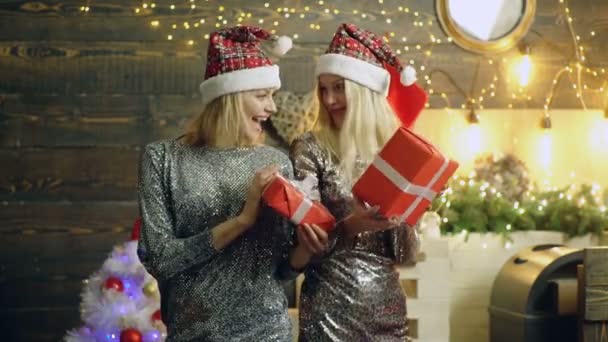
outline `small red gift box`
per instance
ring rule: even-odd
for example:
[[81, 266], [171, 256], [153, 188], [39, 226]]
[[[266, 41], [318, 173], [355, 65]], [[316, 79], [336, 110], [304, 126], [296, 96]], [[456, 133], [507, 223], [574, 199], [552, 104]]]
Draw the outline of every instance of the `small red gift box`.
[[277, 176], [266, 188], [262, 196], [266, 203], [280, 214], [285, 217], [289, 218], [294, 224], [315, 224], [327, 231], [332, 230], [335, 224], [335, 219], [331, 214], [328, 209], [318, 202], [308, 199], [306, 195], [283, 177]]
[[376, 156], [373, 162], [354, 185], [353, 192], [358, 198], [373, 206], [379, 206], [379, 212], [386, 217], [398, 216], [400, 222], [405, 222], [410, 225], [415, 225], [441, 189], [458, 168], [458, 163], [447, 158], [432, 145], [411, 131], [405, 128], [399, 128]]

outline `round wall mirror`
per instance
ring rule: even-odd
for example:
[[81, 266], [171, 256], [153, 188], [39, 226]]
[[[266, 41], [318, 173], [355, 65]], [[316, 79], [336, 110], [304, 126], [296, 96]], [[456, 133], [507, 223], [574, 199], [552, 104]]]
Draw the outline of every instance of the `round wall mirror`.
[[459, 46], [467, 50], [479, 53], [494, 53], [503, 52], [514, 46], [528, 31], [533, 21], [536, 7], [536, 0], [436, 0], [435, 4], [437, 15], [443, 29], [453, 40]]

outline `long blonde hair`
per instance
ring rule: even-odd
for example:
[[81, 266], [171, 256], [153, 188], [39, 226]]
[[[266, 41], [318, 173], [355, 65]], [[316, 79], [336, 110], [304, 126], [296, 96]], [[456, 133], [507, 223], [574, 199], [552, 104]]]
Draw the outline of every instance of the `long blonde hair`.
[[187, 144], [193, 146], [207, 146], [216, 145], [220, 140], [230, 146], [241, 147], [253, 144], [244, 137], [243, 126], [246, 119], [244, 114], [243, 97], [243, 92], [238, 92], [221, 96], [213, 100], [205, 106], [201, 113], [190, 122], [187, 126], [185, 134], [182, 139]]
[[[339, 130], [332, 125], [331, 117], [322, 104], [318, 107], [319, 113], [315, 128], [314, 134], [325, 149], [336, 157], [339, 162], [339, 166], [348, 184], [352, 184], [360, 175], [363, 170], [357, 165], [357, 161], [364, 165], [370, 164], [375, 155], [394, 133], [399, 126], [399, 122], [389, 104], [384, 96], [366, 87], [345, 78], [345, 95], [347, 107], [344, 122]], [[317, 97], [320, 101], [319, 89], [317, 84]]]

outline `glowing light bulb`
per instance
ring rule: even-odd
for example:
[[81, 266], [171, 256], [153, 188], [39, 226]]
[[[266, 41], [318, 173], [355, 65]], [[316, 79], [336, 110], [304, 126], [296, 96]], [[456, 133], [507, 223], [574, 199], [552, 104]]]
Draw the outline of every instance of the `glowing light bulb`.
[[529, 53], [521, 56], [520, 60], [514, 64], [514, 73], [516, 74], [518, 83], [521, 87], [525, 87], [529, 84], [531, 77], [533, 66], [532, 59]]

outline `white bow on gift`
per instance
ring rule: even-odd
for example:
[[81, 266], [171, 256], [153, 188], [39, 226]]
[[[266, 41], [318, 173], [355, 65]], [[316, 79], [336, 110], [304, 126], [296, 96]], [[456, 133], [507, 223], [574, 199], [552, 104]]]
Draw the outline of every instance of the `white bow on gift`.
[[304, 179], [299, 181], [297, 180], [289, 180], [289, 182], [295, 186], [298, 190], [305, 194], [308, 199], [315, 201], [320, 201], [321, 197], [317, 187], [318, 181], [316, 176], [312, 175], [307, 175]]

